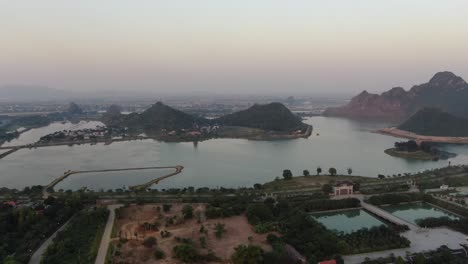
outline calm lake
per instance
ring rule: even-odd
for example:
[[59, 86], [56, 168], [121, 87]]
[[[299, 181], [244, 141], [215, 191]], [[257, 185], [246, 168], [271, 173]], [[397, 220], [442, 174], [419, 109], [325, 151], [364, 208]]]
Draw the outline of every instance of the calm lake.
[[[241, 187], [269, 181], [282, 174], [282, 169], [291, 169], [295, 175], [300, 175], [304, 169], [308, 169], [313, 173], [318, 165], [326, 171], [331, 167], [336, 167], [339, 173], [345, 173], [348, 167], [353, 168], [353, 174], [375, 177], [379, 174], [394, 174], [419, 171], [448, 165], [448, 161], [411, 161], [386, 155], [384, 151], [400, 139], [371, 132], [388, 125], [383, 123], [361, 122], [341, 118], [309, 117], [305, 122], [314, 126], [313, 135], [307, 139], [271, 141], [257, 141], [238, 139], [220, 139], [204, 141], [197, 144], [191, 143], [168, 143], [151, 140], [123, 142], [116, 142], [109, 145], [99, 144], [95, 145], [61, 146], [33, 149], [22, 149], [0, 160], [0, 186], [19, 188], [36, 184], [45, 185], [68, 170], [82, 170], [111, 169], [133, 167], [182, 165], [186, 168], [181, 174], [165, 180], [155, 187], [159, 189], [165, 188], [194, 186], [195, 187]], [[101, 175], [63, 182], [63, 187], [76, 189], [85, 185], [89, 188], [114, 188], [142, 183], [149, 177], [147, 173], [133, 172], [120, 173], [114, 178], [108, 175], [102, 175], [106, 180], [98, 179]], [[21, 135], [18, 139], [7, 144], [14, 145], [36, 142], [41, 136], [58, 130], [83, 128], [97, 126], [98, 122], [83, 122], [79, 124], [52, 124], [47, 127], [31, 130]], [[456, 158], [449, 160], [454, 164], [468, 163], [468, 146], [459, 146], [453, 145], [441, 147], [445, 150], [459, 154]], [[103, 186], [107, 180], [109, 186]], [[71, 177], [82, 177], [78, 174]]]

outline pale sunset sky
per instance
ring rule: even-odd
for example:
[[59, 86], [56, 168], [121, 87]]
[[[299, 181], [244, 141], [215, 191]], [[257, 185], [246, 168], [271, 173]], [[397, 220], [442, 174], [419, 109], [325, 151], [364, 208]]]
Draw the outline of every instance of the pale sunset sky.
[[435, 72], [448, 70], [468, 80], [468, 0], [462, 0], [281, 0], [150, 0], [146, 1], [94, 0], [67, 1], [63, 0], [0, 0], [0, 86], [10, 84], [37, 85], [72, 91], [130, 90], [180, 93], [198, 91], [225, 93], [355, 93], [364, 90], [379, 92], [398, 85], [408, 88], [415, 84], [426, 82]]

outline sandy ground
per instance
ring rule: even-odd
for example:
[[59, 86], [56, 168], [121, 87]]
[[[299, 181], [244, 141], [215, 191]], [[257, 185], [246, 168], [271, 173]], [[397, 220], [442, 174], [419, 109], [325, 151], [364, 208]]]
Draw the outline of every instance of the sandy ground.
[[428, 136], [416, 134], [411, 132], [398, 129], [394, 127], [390, 128], [387, 128], [381, 129], [377, 131], [378, 133], [385, 134], [397, 137], [412, 139], [416, 140], [417, 141], [422, 141], [438, 143], [443, 143], [464, 144], [468, 144], [468, 137], [450, 137], [432, 136]]
[[[128, 242], [123, 243], [120, 249], [120, 256], [114, 256], [114, 263], [182, 263], [172, 258], [172, 248], [181, 243], [176, 241], [175, 237], [188, 238], [192, 240], [195, 248], [202, 254], [206, 254], [212, 252], [217, 256], [224, 260], [220, 263], [228, 263], [228, 260], [234, 251], [234, 248], [240, 244], [254, 244], [260, 246], [267, 251], [272, 249], [266, 242], [266, 234], [257, 234], [253, 231], [253, 227], [249, 224], [245, 216], [237, 216], [226, 218], [205, 220], [204, 214], [205, 204], [192, 204], [195, 214], [194, 219], [184, 220], [181, 213], [182, 208], [184, 204], [173, 204], [170, 212], [166, 213], [162, 212], [162, 204], [152, 204], [140, 206], [132, 206], [122, 209], [121, 217], [115, 221], [116, 229], [115, 235], [127, 238]], [[215, 238], [214, 227], [218, 222], [224, 224], [226, 229], [225, 235], [221, 239]], [[154, 236], [157, 240], [157, 245], [150, 249], [146, 248], [142, 245], [142, 241], [148, 236]], [[158, 230], [144, 230], [141, 225], [145, 222], [152, 223], [159, 222], [160, 226]], [[165, 252], [166, 258], [162, 260], [156, 260], [153, 255], [157, 248]], [[165, 227], [165, 218], [176, 216], [175, 224]], [[167, 238], [162, 238], [160, 232], [162, 229], [170, 232], [171, 236]], [[200, 241], [200, 236], [206, 236], [206, 247], [202, 248]], [[203, 223], [207, 234], [200, 233], [200, 228]], [[117, 245], [119, 239], [115, 237], [113, 244]], [[202, 221], [199, 224], [197, 214], [201, 216]], [[156, 207], [161, 206], [160, 212]]]

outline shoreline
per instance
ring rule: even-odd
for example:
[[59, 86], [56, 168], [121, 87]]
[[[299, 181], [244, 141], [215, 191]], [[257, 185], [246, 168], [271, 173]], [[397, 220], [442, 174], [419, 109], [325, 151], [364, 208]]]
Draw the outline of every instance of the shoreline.
[[395, 127], [385, 128], [377, 130], [376, 133], [393, 136], [400, 138], [405, 138], [414, 140], [418, 142], [428, 142], [437, 143], [458, 144], [468, 144], [468, 137], [453, 137], [433, 136], [429, 136], [416, 134], [408, 131], [401, 130]]

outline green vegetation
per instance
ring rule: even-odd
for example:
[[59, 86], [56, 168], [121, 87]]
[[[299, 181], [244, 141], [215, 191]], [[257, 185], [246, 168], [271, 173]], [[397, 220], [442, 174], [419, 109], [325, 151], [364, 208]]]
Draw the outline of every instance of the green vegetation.
[[133, 113], [128, 115], [116, 114], [109, 116], [103, 121], [110, 127], [128, 127], [134, 130], [138, 130], [158, 132], [159, 133], [161, 129], [174, 130], [193, 128], [192, 127], [195, 122], [200, 124], [208, 122], [206, 120], [195, 117], [175, 109], [160, 102], [157, 102], [141, 114]]
[[254, 105], [248, 109], [224, 116], [214, 120], [217, 123], [228, 126], [236, 126], [256, 128], [267, 130], [288, 132], [300, 129], [300, 130], [304, 130], [307, 128], [307, 124], [302, 123], [301, 118], [295, 115], [281, 103], [272, 103], [264, 105]]
[[429, 153], [425, 152], [421, 150], [412, 152], [404, 151], [399, 151], [395, 148], [389, 148], [391, 149], [387, 149], [383, 152], [391, 156], [404, 158], [408, 159], [425, 160], [433, 160], [438, 159], [438, 156], [435, 156]]
[[402, 248], [410, 246], [410, 241], [404, 237], [400, 236], [397, 231], [391, 228], [382, 225], [378, 227], [374, 227], [370, 229], [362, 229], [352, 233], [340, 236], [346, 243], [347, 248], [346, 249], [347, 253], [354, 254], [365, 253], [390, 249], [397, 248]]
[[288, 170], [283, 170], [283, 174], [282, 174], [284, 179], [287, 180], [291, 180], [293, 178], [293, 174], [292, 174], [291, 170], [287, 169]]
[[412, 132], [418, 134], [423, 135], [434, 136], [457, 137], [468, 137], [468, 119], [456, 116], [435, 108], [426, 108], [419, 111], [412, 116], [398, 127], [399, 129]]
[[426, 195], [418, 193], [406, 193], [404, 194], [391, 194], [375, 195], [370, 197], [367, 201], [369, 203], [375, 205], [381, 205], [390, 204], [392, 205], [402, 203], [412, 202], [419, 201], [424, 201], [425, 199], [429, 199], [430, 195]]
[[447, 159], [452, 158], [456, 156], [456, 154], [443, 151], [435, 147], [432, 143], [428, 142], [421, 142], [419, 145], [415, 140], [411, 140], [404, 142], [395, 142], [394, 147], [389, 149], [385, 150], [385, 153], [392, 156], [405, 158], [409, 159], [426, 160], [432, 160]]
[[146, 240], [143, 241], [143, 245], [147, 248], [151, 248], [157, 244], [157, 239], [155, 237], [151, 236], [144, 239]]
[[156, 252], [155, 250], [154, 255], [155, 259], [160, 260], [160, 259], [164, 259], [165, 258], [165, 254], [164, 251], [160, 250], [161, 249], [156, 249]]
[[263, 263], [263, 256], [262, 258], [263, 251], [259, 246], [253, 245], [240, 245], [235, 248], [235, 251], [231, 258], [233, 264], [252, 264]]
[[192, 245], [188, 244], [180, 244], [182, 245], [178, 245], [173, 248], [174, 257], [184, 262], [193, 263], [197, 261], [199, 259], [198, 254], [196, 250]]
[[224, 234], [226, 233], [225, 224], [220, 223], [216, 223], [215, 226], [215, 234], [216, 238], [221, 239]]
[[328, 210], [334, 210], [359, 207], [360, 206], [360, 202], [358, 199], [354, 198], [345, 198], [347, 199], [331, 200], [327, 199], [315, 200], [303, 203], [302, 208], [307, 212], [321, 211]]
[[58, 233], [57, 237], [54, 237], [53, 244], [49, 246], [43, 256], [41, 263], [47, 264], [72, 263], [94, 263], [107, 218], [109, 213], [106, 208], [99, 208], [89, 211], [84, 211], [79, 213], [65, 230]]
[[185, 219], [189, 219], [193, 218], [193, 207], [190, 205], [184, 205], [182, 209], [182, 213]]
[[14, 260], [20, 263], [27, 263], [32, 253], [39, 247], [43, 240], [47, 238], [69, 219], [73, 214], [82, 209], [84, 204], [94, 201], [93, 197], [78, 192], [70, 195], [66, 195], [57, 199], [51, 198], [44, 201], [44, 204], [40, 203], [28, 207], [18, 208], [14, 208], [8, 205], [0, 204], [0, 264], [4, 261], [9, 254]]
[[197, 250], [194, 248], [192, 244], [184, 243], [179, 245], [174, 246], [173, 251], [173, 256], [177, 259], [182, 261], [185, 263], [202, 263], [207, 262], [220, 261], [220, 260], [217, 256], [212, 253], [209, 253], [205, 255], [199, 254]]

